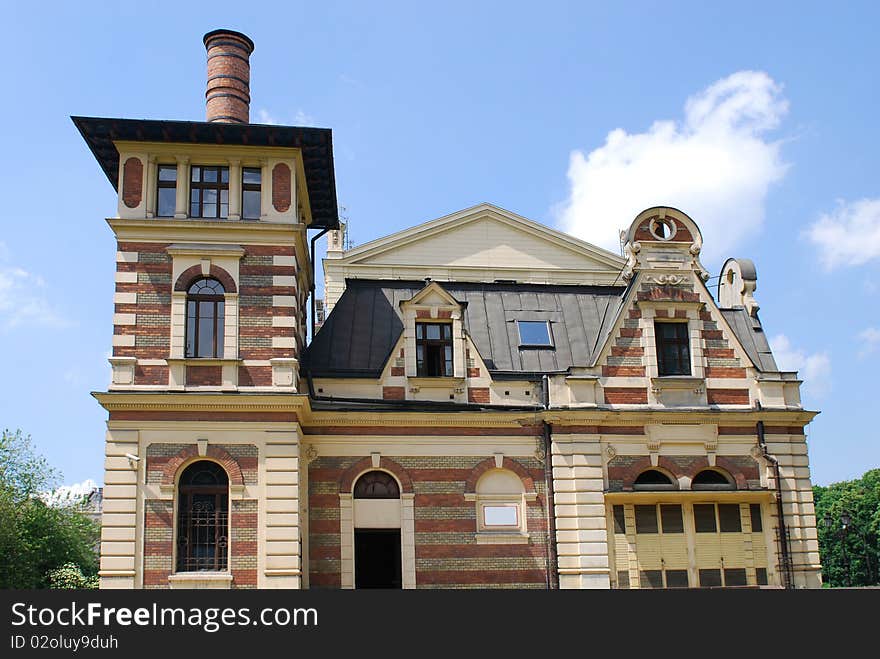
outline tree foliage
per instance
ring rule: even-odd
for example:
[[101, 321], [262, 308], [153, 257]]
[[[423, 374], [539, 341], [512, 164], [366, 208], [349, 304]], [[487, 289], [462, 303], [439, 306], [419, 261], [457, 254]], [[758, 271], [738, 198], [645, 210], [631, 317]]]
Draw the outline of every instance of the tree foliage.
[[20, 430], [13, 432], [5, 429], [0, 436], [0, 588], [44, 588], [53, 586], [48, 573], [71, 562], [86, 578], [97, 574], [98, 562], [95, 550], [99, 537], [99, 525], [84, 514], [80, 505], [49, 506], [40, 496], [58, 483], [59, 475], [34, 449], [30, 436], [23, 435]]
[[[880, 547], [877, 542], [880, 535], [880, 469], [874, 469], [865, 473], [861, 478], [813, 488], [824, 583], [835, 587], [876, 585], [880, 584]], [[844, 534], [841, 522], [841, 514], [845, 510], [852, 519]], [[831, 527], [825, 527], [826, 516], [831, 522]]]

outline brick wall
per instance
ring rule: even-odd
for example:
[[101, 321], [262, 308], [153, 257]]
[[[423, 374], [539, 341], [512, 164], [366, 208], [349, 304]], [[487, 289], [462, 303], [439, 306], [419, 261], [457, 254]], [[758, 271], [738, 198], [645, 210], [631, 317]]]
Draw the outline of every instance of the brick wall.
[[[275, 357], [297, 357], [302, 349], [305, 318], [302, 293], [296, 285], [276, 285], [277, 277], [295, 278], [297, 271], [296, 265], [278, 264], [291, 262], [295, 255], [294, 246], [245, 246], [245, 253], [239, 264], [239, 357], [244, 360], [265, 361]], [[142, 360], [167, 359], [170, 355], [170, 337], [172, 278], [172, 257], [165, 252], [168, 244], [119, 242], [118, 249], [123, 254], [117, 264], [116, 300], [115, 315], [113, 356], [135, 357]], [[272, 386], [272, 370], [270, 365], [242, 364], [239, 368], [239, 386]], [[162, 385], [168, 383], [168, 367], [154, 364], [136, 364], [134, 385]], [[187, 384], [219, 386], [221, 382], [219, 374], [212, 371], [187, 368]]]
[[[485, 457], [391, 457], [411, 478], [414, 492], [416, 588], [546, 588], [546, 530], [544, 476], [543, 466], [534, 458], [518, 458], [534, 481], [538, 496], [536, 501], [527, 503], [526, 516], [530, 543], [518, 545], [479, 545], [476, 540], [476, 503], [465, 500], [466, 480]], [[339, 588], [341, 584], [339, 489], [343, 473], [362, 457], [318, 457], [309, 466], [309, 559], [310, 588]]]
[[[146, 499], [145, 503], [144, 526], [144, 588], [168, 588], [168, 578], [174, 571], [174, 520], [172, 500]], [[229, 568], [233, 577], [232, 588], [256, 588], [257, 582], [258, 501], [254, 499], [231, 499], [229, 526], [230, 557]], [[166, 466], [183, 451], [195, 448], [190, 444], [154, 443], [146, 448], [146, 483], [161, 484]], [[255, 445], [228, 444], [214, 446], [229, 454], [240, 469], [245, 485], [256, 485], [258, 481], [258, 449]]]
[[[276, 257], [294, 257], [294, 246], [245, 246], [245, 254], [240, 261], [239, 356], [244, 360], [264, 360], [283, 357], [298, 357], [302, 347], [296, 326], [274, 326], [274, 317], [294, 316], [298, 327], [302, 327], [302, 313], [298, 300], [297, 286], [274, 286], [273, 277], [296, 275], [296, 267], [291, 265], [275, 265]], [[272, 382], [271, 366], [242, 365], [239, 370], [239, 386], [270, 386]], [[278, 345], [279, 340], [294, 345], [282, 347]]]
[[[126, 260], [117, 261], [117, 276], [116, 293], [124, 295], [113, 304], [118, 323], [114, 325], [114, 338], [113, 355], [143, 359], [164, 359], [169, 356], [170, 344], [171, 290], [172, 258], [164, 251], [168, 244], [119, 242], [117, 249], [126, 255]], [[138, 364], [135, 370], [135, 385], [161, 385], [168, 383], [168, 368], [164, 366]]]

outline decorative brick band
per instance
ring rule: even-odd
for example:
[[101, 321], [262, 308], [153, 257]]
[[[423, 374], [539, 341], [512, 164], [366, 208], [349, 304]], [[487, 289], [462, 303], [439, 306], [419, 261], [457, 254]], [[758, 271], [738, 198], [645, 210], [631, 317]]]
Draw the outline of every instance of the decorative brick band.
[[[519, 462], [508, 457], [504, 457], [502, 463], [502, 468], [510, 471], [514, 473], [520, 478], [523, 483], [526, 493], [536, 493], [534, 481], [528, 470]], [[472, 470], [465, 483], [465, 493], [476, 493], [476, 485], [481, 476], [490, 470], [496, 468], [496, 461], [494, 456], [481, 462]]]
[[285, 212], [289, 210], [291, 203], [291, 171], [288, 165], [284, 163], [278, 163], [273, 167], [272, 174], [272, 200], [274, 209], [279, 212]]
[[166, 463], [162, 475], [162, 485], [174, 485], [176, 476], [182, 466], [193, 458], [204, 457], [216, 461], [226, 470], [231, 485], [244, 486], [242, 470], [237, 460], [225, 450], [214, 446], [207, 446], [206, 456], [199, 456], [197, 446], [191, 445], [182, 449]]
[[[183, 292], [187, 291], [192, 282], [203, 277], [201, 265], [194, 265], [181, 273], [174, 285], [174, 291]], [[227, 293], [237, 293], [237, 288], [233, 279], [226, 270], [212, 264], [209, 271], [210, 276], [220, 281]]]
[[[339, 493], [351, 493], [356, 479], [363, 473], [373, 469], [372, 458], [368, 457], [360, 460], [343, 472], [340, 480], [339, 489]], [[379, 469], [387, 471], [395, 476], [399, 482], [402, 493], [413, 493], [413, 488], [412, 481], [406, 470], [397, 463], [385, 457], [380, 457]]]
[[122, 195], [124, 204], [129, 208], [135, 208], [140, 205], [142, 199], [143, 179], [143, 164], [139, 158], [133, 157], [129, 157], [125, 162], [123, 166], [123, 174]]

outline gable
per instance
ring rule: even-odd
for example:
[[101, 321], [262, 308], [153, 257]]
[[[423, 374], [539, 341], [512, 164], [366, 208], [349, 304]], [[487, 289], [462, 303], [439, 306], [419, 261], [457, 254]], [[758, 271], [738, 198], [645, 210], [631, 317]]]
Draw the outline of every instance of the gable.
[[356, 248], [345, 254], [343, 261], [350, 265], [391, 266], [411, 265], [516, 270], [578, 270], [619, 272], [624, 260], [615, 255], [561, 233], [493, 207], [485, 205], [449, 217], [443, 218]]

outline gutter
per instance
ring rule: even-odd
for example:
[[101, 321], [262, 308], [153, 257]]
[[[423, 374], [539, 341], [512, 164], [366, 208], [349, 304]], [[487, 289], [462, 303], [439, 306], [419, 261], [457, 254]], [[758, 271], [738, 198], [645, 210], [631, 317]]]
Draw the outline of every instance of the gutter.
[[[555, 540], [556, 536], [555, 515], [555, 494], [553, 485], [552, 462], [552, 424], [542, 419], [544, 458], [544, 471], [546, 498], [545, 508], [547, 531], [547, 552], [546, 556], [547, 566], [547, 590], [559, 589], [558, 572], [558, 558]], [[544, 410], [550, 410], [549, 389], [549, 375], [544, 375], [542, 379], [542, 406]]]
[[[776, 488], [776, 505], [778, 521], [778, 541], [783, 580], [783, 584], [786, 589], [794, 589], [793, 568], [789, 545], [789, 541], [782, 498], [782, 487], [779, 463], [776, 457], [768, 453], [765, 437], [764, 424], [763, 420], [758, 420], [756, 424], [756, 431], [758, 442], [762, 455], [772, 466], [774, 470], [774, 477]], [[761, 408], [760, 401], [757, 408]]]
[[310, 291], [312, 300], [311, 307], [311, 340], [314, 340], [316, 318], [315, 299], [316, 286], [315, 267], [315, 242], [332, 229], [328, 227], [322, 230], [310, 239], [310, 259], [311, 281]]

